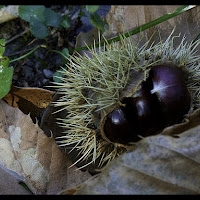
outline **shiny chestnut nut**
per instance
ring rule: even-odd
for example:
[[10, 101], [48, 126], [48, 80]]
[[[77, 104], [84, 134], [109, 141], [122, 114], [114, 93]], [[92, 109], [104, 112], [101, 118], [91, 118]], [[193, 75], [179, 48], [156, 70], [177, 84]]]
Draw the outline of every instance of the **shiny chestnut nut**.
[[189, 110], [191, 101], [190, 96], [186, 83], [183, 72], [176, 67], [165, 65], [161, 65], [155, 66], [150, 70], [149, 76], [146, 81], [142, 81], [141, 88], [133, 97], [125, 97], [121, 102], [126, 106], [117, 108], [107, 115], [104, 125], [104, 132], [106, 136], [110, 141], [125, 144], [131, 142], [136, 142], [141, 139], [138, 135], [146, 137], [155, 134], [166, 126], [178, 123], [182, 120], [184, 116]]
[[[165, 124], [163, 118], [161, 109], [159, 105], [158, 99], [155, 95], [151, 95], [150, 92], [141, 89], [138, 93], [139, 96], [133, 98], [133, 97], [126, 98], [122, 101], [127, 104], [126, 105], [126, 114], [128, 117], [130, 124], [133, 124], [133, 122], [137, 122], [138, 128], [138, 134], [144, 137], [155, 134], [161, 129], [163, 128]], [[133, 113], [137, 114], [136, 115], [136, 120], [132, 118], [131, 114]]]
[[159, 65], [153, 67], [150, 72], [149, 79], [152, 80], [152, 88], [150, 91], [151, 94], [155, 94], [159, 100], [161, 109], [166, 123], [166, 125], [170, 125], [181, 122], [181, 119], [182, 121], [184, 115], [189, 111], [191, 99], [190, 96], [186, 83], [184, 75], [182, 71], [176, 67], [167, 65]]
[[[136, 142], [140, 140], [141, 139], [137, 136], [138, 130], [137, 123], [135, 123], [134, 122], [130, 123], [125, 113], [125, 108], [123, 107], [119, 107], [108, 114], [104, 123], [104, 132], [106, 136], [111, 142], [115, 142], [123, 144], [125, 144], [132, 141], [132, 142]], [[134, 118], [132, 115], [132, 119]], [[134, 113], [131, 114], [134, 115]], [[133, 127], [133, 123], [134, 123], [134, 125]]]

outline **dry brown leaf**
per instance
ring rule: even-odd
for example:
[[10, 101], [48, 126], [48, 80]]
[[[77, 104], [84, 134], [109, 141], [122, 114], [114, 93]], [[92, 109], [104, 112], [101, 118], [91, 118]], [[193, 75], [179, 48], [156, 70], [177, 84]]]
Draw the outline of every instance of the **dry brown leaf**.
[[46, 108], [52, 100], [53, 96], [55, 93], [55, 92], [39, 88], [27, 87], [25, 88], [24, 86], [23, 88], [17, 87], [12, 85], [10, 91], [6, 97], [4, 97], [4, 101], [5, 100], [11, 105], [15, 107], [19, 107], [20, 99], [26, 99], [26, 100], [31, 102], [31, 103], [39, 108]]
[[[76, 189], [72, 190], [68, 190], [76, 194], [200, 194], [200, 175], [199, 171], [200, 165], [200, 125], [196, 126], [196, 127], [182, 133], [179, 138], [172, 138], [174, 137], [160, 135], [156, 136], [148, 137], [138, 143], [138, 147], [135, 151], [121, 155], [110, 163], [99, 176], [94, 177], [84, 183]], [[66, 191], [61, 193], [67, 194]]]
[[1, 24], [10, 20], [14, 19], [18, 17], [18, 7], [20, 6], [16, 5], [10, 6], [12, 5], [8, 6], [6, 6], [0, 9], [0, 24]]
[[[65, 130], [66, 129], [62, 127], [57, 123], [59, 118], [63, 118], [62, 119], [66, 118], [67, 112], [67, 110], [65, 109], [59, 112], [58, 111], [63, 108], [63, 106], [57, 107], [56, 107], [51, 104], [45, 109], [45, 110], [41, 119], [41, 121], [40, 128], [44, 131], [47, 136], [49, 136], [53, 135], [54, 139], [55, 138], [62, 136], [63, 136]], [[73, 164], [75, 162], [81, 157], [81, 154], [79, 154], [79, 151], [73, 150], [75, 151], [71, 151], [71, 148], [66, 148], [65, 151], [69, 153], [68, 155]], [[93, 163], [85, 167], [81, 169], [86, 170], [92, 174], [96, 174], [97, 172], [96, 170], [98, 163], [97, 161], [96, 164]], [[57, 92], [54, 96], [53, 98], [53, 102], [57, 101], [60, 97], [62, 95]], [[85, 161], [83, 161], [81, 162], [76, 164], [77, 167], [81, 167], [87, 164], [89, 162]], [[60, 147], [64, 149], [66, 147]]]
[[[164, 129], [160, 135], [149, 137], [146, 138], [137, 143], [138, 148], [132, 152], [123, 155], [117, 158], [113, 161], [103, 170], [102, 174], [93, 177], [85, 183], [76, 187], [62, 191], [61, 194], [194, 194], [200, 192], [200, 177], [198, 172], [200, 163], [200, 147], [199, 143], [200, 135], [200, 109], [197, 109], [186, 118], [184, 123], [174, 125]], [[169, 137], [171, 136], [177, 136], [175, 137]]]
[[55, 92], [39, 88], [34, 88], [30, 87], [24, 88], [16, 87], [12, 85], [11, 88], [10, 92], [4, 97], [3, 98], [8, 104], [12, 106], [17, 108], [18, 107], [23, 113], [27, 114], [31, 113], [31, 116], [33, 120], [36, 117], [52, 102], [53, 96], [55, 93]]
[[[94, 40], [97, 44], [98, 41], [99, 43], [98, 30], [96, 27], [94, 28], [90, 31], [86, 33], [84, 32], [80, 32], [77, 37], [76, 39], [76, 43], [75, 48], [77, 48], [85, 46], [86, 44], [89, 45], [94, 44]], [[89, 57], [91, 55], [89, 51], [90, 50], [83, 50], [79, 52], [82, 56], [86, 53]]]
[[[61, 112], [57, 112], [62, 107], [56, 107], [51, 104], [45, 109], [45, 110], [42, 116], [41, 121], [40, 128], [44, 131], [47, 136], [49, 136], [53, 135], [54, 139], [56, 137], [62, 136], [63, 134], [64, 129], [60, 126], [59, 126], [57, 122], [58, 122], [57, 118], [65, 118], [67, 114], [67, 111], [65, 110]], [[57, 92], [54, 96], [52, 102], [53, 102], [57, 101], [60, 97], [61, 95]]]
[[38, 194], [55, 194], [67, 187], [69, 188], [77, 185], [81, 183], [87, 179], [91, 176], [89, 173], [80, 171], [80, 170], [74, 171], [78, 168], [75, 167], [67, 168], [72, 164], [66, 154], [62, 153], [53, 138], [48, 138], [39, 127], [38, 125], [33, 123], [30, 117], [22, 113], [18, 108], [14, 108], [5, 103], [2, 99], [0, 102], [0, 163], [7, 171], [12, 172], [11, 174], [26, 183], [33, 193]]
[[20, 194], [26, 194], [24, 195], [32, 194], [31, 192], [26, 190], [25, 188], [20, 185], [18, 180], [14, 177], [8, 173], [3, 169], [1, 169], [2, 166], [0, 166], [0, 181], [1, 179], [0, 184], [0, 195], [11, 194], [9, 195]]

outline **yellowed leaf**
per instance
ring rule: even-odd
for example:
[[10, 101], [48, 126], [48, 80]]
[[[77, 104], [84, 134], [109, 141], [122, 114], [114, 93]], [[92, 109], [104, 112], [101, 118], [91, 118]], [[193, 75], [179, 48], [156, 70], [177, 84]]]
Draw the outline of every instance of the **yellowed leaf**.
[[39, 108], [46, 108], [52, 100], [53, 96], [55, 93], [55, 92], [39, 88], [28, 87], [24, 88], [16, 87], [12, 85], [10, 92], [4, 98], [9, 104], [13, 106], [14, 103], [14, 107], [19, 107], [20, 101], [22, 99], [24, 99], [31, 102], [31, 103]]
[[28, 114], [30, 113], [33, 120], [36, 116], [37, 118], [41, 112], [52, 102], [53, 96], [55, 93], [55, 92], [39, 88], [35, 88], [29, 87], [24, 88], [16, 87], [12, 85], [11, 88], [10, 92], [4, 97], [3, 98], [8, 104], [16, 108], [18, 107], [23, 113]]

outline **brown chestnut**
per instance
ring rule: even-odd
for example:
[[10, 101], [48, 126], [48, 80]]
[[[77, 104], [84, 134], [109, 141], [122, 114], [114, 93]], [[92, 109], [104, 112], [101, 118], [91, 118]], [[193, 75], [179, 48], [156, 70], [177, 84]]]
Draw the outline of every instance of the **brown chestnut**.
[[144, 91], [146, 90], [141, 89], [138, 94], [139, 96], [133, 98], [133, 97], [126, 98], [122, 101], [127, 104], [126, 105], [126, 114], [128, 117], [129, 122], [133, 124], [135, 120], [135, 119], [132, 119], [131, 113], [135, 113], [136, 114], [136, 121], [138, 126], [138, 130], [137, 134], [143, 136], [143, 137], [148, 136], [154, 134], [156, 134], [156, 132], [164, 127], [164, 122], [162, 114], [157, 97], [155, 95], [151, 95], [150, 92]]
[[152, 88], [150, 92], [151, 94], [155, 94], [158, 97], [163, 115], [166, 122], [166, 125], [169, 125], [180, 122], [183, 118], [184, 115], [189, 111], [190, 105], [190, 100], [191, 102], [189, 91], [188, 91], [186, 83], [183, 72], [179, 69], [177, 67], [165, 65], [157, 65], [159, 66], [154, 66], [150, 72], [150, 76], [149, 76], [152, 81]]
[[[140, 139], [137, 135], [138, 130], [136, 122], [133, 127], [133, 123], [135, 122], [130, 123], [125, 113], [125, 108], [123, 107], [119, 107], [107, 115], [104, 125], [104, 131], [106, 135], [106, 136], [110, 141], [115, 142], [121, 143], [123, 144], [127, 143], [131, 141], [135, 142], [139, 140]], [[134, 118], [132, 115], [132, 119]], [[131, 114], [134, 115], [134, 113]]]
[[153, 66], [149, 73], [147, 80], [141, 83], [141, 89], [132, 97], [126, 97], [122, 99], [122, 103], [126, 106], [117, 108], [107, 115], [104, 124], [104, 132], [106, 136], [110, 141], [125, 144], [131, 142], [136, 142], [140, 139], [139, 135], [146, 137], [155, 134], [166, 126], [181, 122], [185, 114], [189, 111], [191, 98], [188, 90], [183, 72], [179, 69], [177, 67], [165, 65], [160, 65], [156, 66]]

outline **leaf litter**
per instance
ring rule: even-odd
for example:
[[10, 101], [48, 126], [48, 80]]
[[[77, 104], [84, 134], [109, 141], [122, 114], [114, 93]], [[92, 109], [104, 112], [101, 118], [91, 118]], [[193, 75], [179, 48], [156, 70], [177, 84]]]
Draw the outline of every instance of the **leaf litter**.
[[44, 133], [39, 127], [37, 123], [35, 125], [31, 120], [30, 116], [23, 114], [18, 108], [14, 108], [5, 103], [2, 99], [0, 102], [0, 164], [9, 171], [13, 175], [17, 175], [18, 179], [26, 183], [31, 190], [34, 194], [55, 194], [62, 190], [66, 187], [72, 187], [81, 183], [87, 179], [91, 176], [88, 172], [83, 172], [79, 170], [75, 167], [68, 169], [71, 164], [72, 164], [67, 155], [62, 152], [61, 151], [52, 137], [47, 137]]
[[135, 151], [123, 154], [117, 158], [105, 168], [103, 172], [90, 180], [87, 181], [77, 188], [74, 188], [73, 194], [200, 194], [200, 176], [199, 172], [200, 162], [200, 125], [195, 127], [182, 133], [178, 139], [170, 136], [159, 135], [145, 138], [138, 143], [138, 147]]

